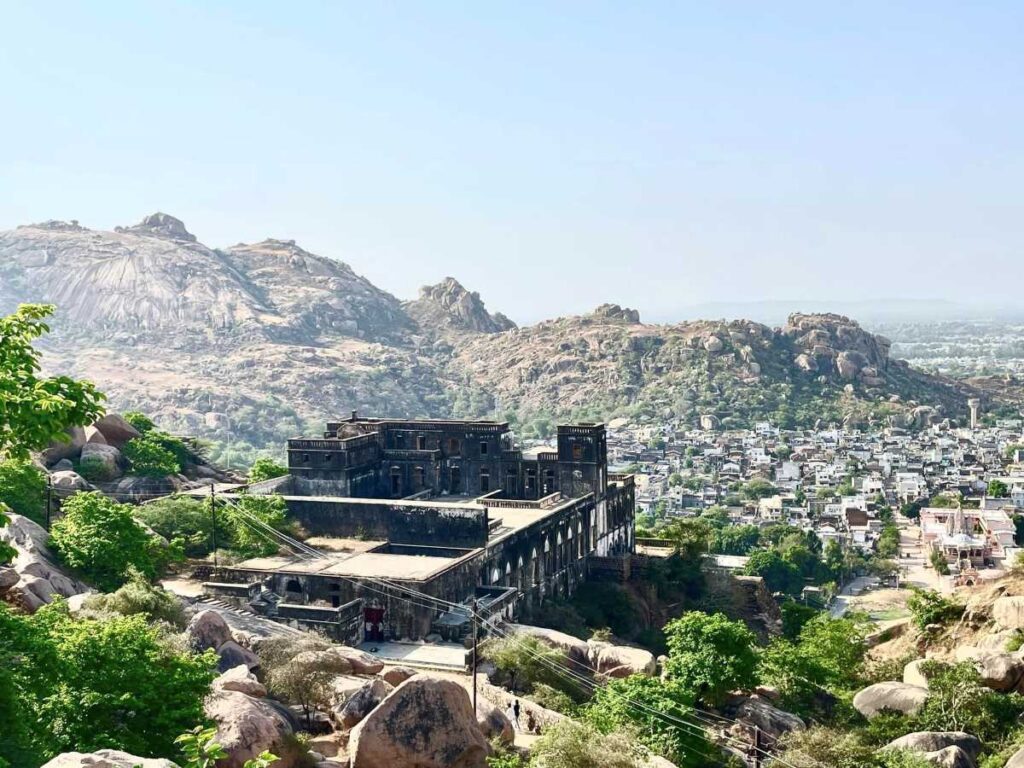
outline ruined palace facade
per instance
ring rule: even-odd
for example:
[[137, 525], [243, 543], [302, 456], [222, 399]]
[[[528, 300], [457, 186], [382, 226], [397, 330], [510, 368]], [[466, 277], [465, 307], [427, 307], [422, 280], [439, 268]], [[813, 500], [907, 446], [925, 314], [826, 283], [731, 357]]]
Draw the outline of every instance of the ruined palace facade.
[[474, 603], [483, 614], [513, 619], [527, 606], [553, 595], [569, 596], [587, 576], [592, 559], [621, 556], [634, 551], [634, 489], [632, 476], [608, 475], [604, 425], [596, 424], [559, 425], [554, 450], [524, 451], [515, 445], [507, 423], [490, 421], [367, 419], [354, 413], [348, 420], [329, 423], [322, 437], [288, 441], [288, 476], [249, 488], [251, 493], [274, 492], [283, 495], [292, 515], [315, 540], [324, 542], [322, 556], [256, 558], [220, 571], [218, 580], [260, 586], [279, 596], [287, 612], [321, 610], [326, 621], [332, 611], [352, 611], [357, 600], [364, 617], [362, 639], [421, 638], [434, 632], [457, 640], [469, 622], [458, 610], [411, 603], [396, 590], [396, 585], [458, 605]]

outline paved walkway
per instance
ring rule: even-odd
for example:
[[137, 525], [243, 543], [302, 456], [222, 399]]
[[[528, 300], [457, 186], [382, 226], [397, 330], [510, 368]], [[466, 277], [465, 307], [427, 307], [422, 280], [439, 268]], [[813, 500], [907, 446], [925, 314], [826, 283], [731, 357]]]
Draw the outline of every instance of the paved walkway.
[[367, 642], [360, 645], [360, 649], [390, 663], [448, 670], [464, 670], [469, 652], [463, 645], [452, 643], [434, 643], [428, 644], [388, 642]]
[[848, 583], [834, 599], [829, 609], [831, 618], [841, 618], [850, 608], [852, 603], [852, 599], [861, 593], [870, 586], [872, 586], [878, 582], [877, 577], [867, 576], [859, 576]]

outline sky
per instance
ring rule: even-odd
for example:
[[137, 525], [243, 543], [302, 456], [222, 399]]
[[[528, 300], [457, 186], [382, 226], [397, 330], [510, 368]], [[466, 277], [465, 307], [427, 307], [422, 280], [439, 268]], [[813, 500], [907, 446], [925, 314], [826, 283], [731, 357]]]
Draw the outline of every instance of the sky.
[[1017, 2], [519, 2], [513, 3], [171, 2], [26, 2], [0, 6], [0, 230], [55, 217], [106, 230], [160, 210], [176, 216], [204, 243], [218, 247], [275, 236], [339, 259], [402, 299], [450, 274], [520, 323], [589, 310], [605, 301], [638, 308], [643, 319], [682, 319], [694, 306], [774, 301], [810, 303], [916, 300], [1011, 305], [1018, 301], [1024, 260], [1024, 72], [1024, 4]]

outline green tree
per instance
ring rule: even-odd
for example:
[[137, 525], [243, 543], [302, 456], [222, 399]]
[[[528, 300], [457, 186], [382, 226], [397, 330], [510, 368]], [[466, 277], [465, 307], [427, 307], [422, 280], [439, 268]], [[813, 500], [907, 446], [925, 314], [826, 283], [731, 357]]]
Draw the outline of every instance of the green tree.
[[784, 559], [779, 552], [774, 549], [763, 549], [755, 551], [751, 554], [744, 569], [746, 575], [759, 576], [763, 578], [768, 589], [772, 592], [781, 592], [787, 594], [796, 595], [800, 593], [804, 584], [799, 568]]
[[1009, 496], [1009, 489], [1003, 481], [997, 479], [993, 479], [988, 483], [987, 490], [987, 494], [989, 497], [1002, 498]]
[[40, 354], [32, 343], [50, 330], [45, 320], [55, 311], [51, 305], [20, 305], [14, 314], [0, 318], [0, 453], [15, 458], [27, 458], [29, 451], [45, 448], [49, 443], [64, 438], [67, 427], [89, 424], [103, 414], [102, 403], [104, 398], [91, 383], [75, 380], [66, 376], [40, 377]]
[[756, 548], [760, 542], [760, 531], [756, 525], [747, 525], [727, 526], [718, 531], [716, 538], [715, 551], [723, 554], [736, 555], [746, 555]]
[[773, 484], [766, 480], [758, 478], [754, 478], [745, 484], [740, 491], [743, 498], [753, 501], [772, 496], [778, 493], [777, 489]]
[[706, 765], [705, 757], [715, 753], [709, 742], [694, 729], [679, 727], [677, 720], [692, 720], [693, 696], [678, 683], [640, 675], [634, 675], [624, 679], [611, 680], [607, 685], [598, 688], [584, 712], [585, 721], [594, 725], [603, 733], [631, 730], [642, 744], [657, 754], [665, 756], [681, 768], [699, 768]]
[[137, 411], [130, 411], [123, 414], [123, 418], [141, 434], [145, 434], [155, 429], [156, 425], [149, 417], [142, 413]]
[[186, 626], [184, 607], [179, 599], [173, 594], [151, 583], [135, 569], [130, 568], [127, 583], [110, 594], [92, 594], [85, 600], [85, 607], [92, 610], [116, 613], [124, 616], [141, 615], [149, 621], [162, 621], [182, 629]]
[[261, 531], [259, 526], [254, 526], [251, 520], [256, 519], [263, 525], [281, 531], [287, 531], [289, 527], [284, 499], [277, 494], [263, 496], [251, 495], [239, 496], [236, 501], [225, 509], [225, 516], [230, 528], [230, 539], [232, 548], [244, 556], [264, 556], [276, 553], [280, 546], [268, 534]]
[[603, 733], [591, 724], [567, 719], [545, 729], [543, 734], [534, 744], [531, 751], [531, 764], [548, 768], [641, 768], [640, 755], [633, 734], [619, 732]]
[[[208, 554], [211, 548], [213, 520], [207, 501], [185, 496], [170, 496], [158, 499], [138, 507], [135, 511], [136, 518], [148, 526], [155, 532], [169, 541], [180, 541], [187, 556], [198, 557]], [[220, 534], [223, 538], [225, 547], [230, 545], [229, 531], [221, 529]]]
[[691, 611], [665, 625], [664, 631], [669, 650], [669, 656], [666, 668], [668, 678], [697, 699], [711, 706], [719, 705], [730, 690], [751, 688], [756, 682], [757, 655], [755, 635], [740, 621], [731, 621], [723, 613], [709, 614], [699, 611]]
[[54, 550], [65, 564], [78, 571], [95, 586], [106, 591], [116, 589], [127, 580], [132, 567], [150, 579], [156, 575], [154, 557], [155, 541], [133, 517], [133, 506], [118, 503], [97, 492], [75, 494], [63, 503], [64, 516], [53, 525], [50, 542]]
[[152, 477], [163, 477], [180, 473], [182, 469], [182, 465], [175, 453], [165, 445], [158, 432], [153, 431], [145, 434], [126, 443], [123, 449], [124, 456], [130, 461], [132, 472], [137, 475]]
[[22, 460], [0, 460], [0, 504], [6, 504], [13, 512], [27, 517], [38, 523], [43, 523], [45, 518], [45, 501], [47, 482], [45, 474], [30, 462]]
[[924, 663], [922, 670], [928, 680], [929, 696], [918, 716], [923, 730], [966, 731], [976, 736], [984, 742], [996, 742], [1015, 726], [1024, 709], [1024, 697], [1016, 693], [1001, 693], [991, 690], [982, 683], [979, 674], [972, 663], [966, 662], [949, 665], [933, 661]]
[[668, 479], [669, 486], [674, 488], [683, 484], [683, 479], [682, 475], [677, 472], [673, 472]]
[[566, 655], [563, 651], [549, 647], [537, 638], [529, 635], [514, 635], [510, 637], [489, 639], [481, 645], [481, 656], [492, 662], [509, 689], [528, 694], [539, 684], [544, 684], [577, 699], [581, 698], [582, 692], [580, 685], [567, 678], [562, 671], [566, 669], [568, 664]]
[[[60, 601], [29, 615], [18, 615], [0, 603], [0, 708], [0, 712], [13, 691], [17, 708], [16, 719], [5, 719], [0, 734], [0, 756], [17, 768], [34, 768], [60, 752], [73, 751], [90, 752], [104, 748], [120, 749], [145, 758], [173, 754], [175, 736], [203, 719], [202, 701], [214, 676], [215, 656], [211, 651], [202, 656], [177, 650], [140, 616], [74, 619]], [[10, 721], [18, 730], [12, 735], [7, 729]]]
[[263, 457], [256, 460], [251, 467], [248, 474], [249, 481], [253, 483], [259, 482], [287, 475], [289, 471], [287, 467], [279, 464], [271, 459]]
[[948, 599], [933, 590], [911, 587], [912, 595], [908, 598], [907, 607], [911, 612], [914, 623], [921, 629], [933, 624], [945, 624], [958, 619], [962, 616], [964, 609], [963, 605]]

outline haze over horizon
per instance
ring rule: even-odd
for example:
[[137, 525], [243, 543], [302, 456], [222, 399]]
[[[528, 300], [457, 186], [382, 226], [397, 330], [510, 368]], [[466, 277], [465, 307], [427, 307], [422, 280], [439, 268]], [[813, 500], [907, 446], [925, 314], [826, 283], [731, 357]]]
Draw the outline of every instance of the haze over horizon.
[[1016, 88], [1024, 58], [1019, 46], [1024, 10], [1011, 2], [967, 9], [954, 4], [868, 5], [829, 9], [803, 2], [771, 7], [652, 3], [637, 8], [572, 4], [467, 9], [465, 5], [366, 7], [308, 6], [301, 15], [270, 4], [106, 4], [101, 7], [60, 3], [5, 8], [9, 37], [0, 53], [7, 119], [0, 122], [0, 140], [9, 151], [0, 176], [0, 230], [57, 217], [102, 230], [129, 224], [158, 209], [179, 217], [200, 240], [214, 247], [277, 236], [344, 262], [402, 299], [450, 274], [519, 323], [586, 311], [605, 301], [639, 308], [644, 320], [683, 319], [687, 307], [776, 303], [880, 302], [882, 297], [998, 308], [1013, 305], [1020, 288], [1004, 276], [1018, 268], [1024, 224], [1017, 187], [1024, 147]]

